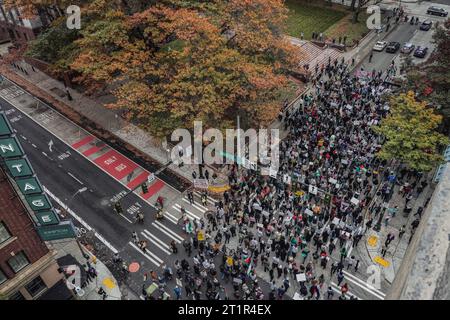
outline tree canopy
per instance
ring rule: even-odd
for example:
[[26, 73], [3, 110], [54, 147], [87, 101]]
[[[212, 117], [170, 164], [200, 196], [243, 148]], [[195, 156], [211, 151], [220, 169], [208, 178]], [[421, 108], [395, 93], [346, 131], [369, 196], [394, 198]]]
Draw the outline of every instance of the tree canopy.
[[390, 106], [391, 110], [390, 114], [382, 120], [379, 126], [374, 127], [374, 131], [384, 136], [386, 140], [377, 156], [386, 160], [396, 159], [407, 165], [412, 169], [424, 172], [429, 171], [444, 159], [439, 152], [439, 148], [449, 143], [449, 139], [436, 131], [442, 120], [442, 116], [435, 113], [433, 108], [427, 107], [427, 102], [420, 102], [416, 100], [414, 92], [410, 91], [391, 98]]
[[[173, 0], [151, 1], [128, 0], [116, 1], [92, 0], [78, 1], [82, 8], [82, 28], [77, 34], [59, 31], [60, 42], [66, 61], [47, 61], [78, 73], [77, 81], [91, 88], [114, 87], [115, 102], [108, 107], [124, 110], [128, 117], [156, 136], [163, 137], [176, 128], [189, 126], [195, 120], [202, 120], [205, 127], [230, 128], [236, 115], [241, 115], [244, 125], [256, 127], [267, 125], [279, 112], [283, 95], [293, 89], [289, 77], [289, 71], [297, 68], [301, 53], [284, 38], [284, 24], [287, 12], [282, 0]], [[59, 27], [55, 26], [35, 43], [30, 52], [35, 52], [39, 42]]]

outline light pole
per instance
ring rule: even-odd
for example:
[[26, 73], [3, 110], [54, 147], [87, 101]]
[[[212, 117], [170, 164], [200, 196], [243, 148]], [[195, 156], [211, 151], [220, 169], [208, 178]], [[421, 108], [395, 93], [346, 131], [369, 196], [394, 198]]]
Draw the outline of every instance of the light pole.
[[[77, 195], [87, 191], [87, 187], [83, 187], [75, 192], [67, 203], [65, 211], [66, 211], [66, 215], [70, 213], [68, 211], [69, 209], [69, 203], [70, 205], [76, 196]], [[76, 242], [84, 258], [87, 259], [89, 258], [89, 255], [85, 254], [84, 250], [83, 250], [78, 238], [76, 238]]]

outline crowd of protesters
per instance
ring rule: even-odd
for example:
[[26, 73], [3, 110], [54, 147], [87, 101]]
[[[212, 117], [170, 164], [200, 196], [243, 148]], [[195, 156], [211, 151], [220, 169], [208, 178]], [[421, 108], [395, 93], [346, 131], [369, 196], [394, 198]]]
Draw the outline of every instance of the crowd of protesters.
[[[185, 296], [178, 284], [174, 290], [176, 299], [284, 299], [290, 287], [295, 284], [296, 295], [301, 299], [356, 299], [349, 291], [349, 285], [345, 279], [344, 270], [358, 271], [360, 260], [347, 252], [356, 247], [366, 231], [380, 225], [381, 217], [393, 218], [399, 209], [386, 206], [392, 196], [395, 184], [406, 183], [399, 189], [406, 200], [404, 212], [408, 207], [409, 201], [427, 187], [420, 174], [403, 169], [395, 171], [394, 166], [375, 157], [383, 141], [371, 128], [389, 113], [389, 106], [382, 98], [388, 89], [382, 72], [374, 72], [368, 76], [362, 77], [352, 74], [347, 63], [336, 60], [321, 68], [313, 82], [314, 87], [311, 93], [303, 97], [298, 108], [281, 112], [279, 119], [288, 135], [280, 144], [280, 166], [276, 177], [263, 176], [258, 172], [233, 165], [229, 167], [228, 177], [230, 188], [204, 219], [192, 221], [186, 214], [181, 219], [185, 232], [192, 236], [182, 244], [187, 257], [175, 263], [177, 278], [183, 279]], [[382, 249], [383, 256], [395, 236], [389, 233]], [[270, 287], [264, 293], [257, 278], [266, 278]], [[411, 226], [413, 230], [417, 227], [423, 207], [416, 218]], [[173, 270], [166, 266], [164, 274], [170, 278]], [[195, 201], [191, 192], [187, 194], [191, 204]], [[397, 236], [402, 237], [406, 229], [404, 225]], [[206, 205], [206, 194], [202, 193], [202, 205]], [[233, 292], [225, 289], [232, 284]]]

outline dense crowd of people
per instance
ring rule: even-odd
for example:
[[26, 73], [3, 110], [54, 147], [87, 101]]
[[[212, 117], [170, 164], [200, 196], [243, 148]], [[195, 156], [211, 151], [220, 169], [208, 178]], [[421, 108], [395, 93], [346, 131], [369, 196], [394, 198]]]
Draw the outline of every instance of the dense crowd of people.
[[[389, 107], [381, 97], [388, 90], [382, 72], [375, 72], [363, 78], [351, 73], [344, 60], [331, 62], [319, 72], [313, 82], [314, 88], [311, 93], [304, 96], [295, 110], [284, 110], [279, 119], [289, 135], [280, 143], [280, 165], [277, 177], [262, 176], [256, 171], [244, 169], [230, 164], [228, 175], [230, 188], [204, 219], [194, 221], [184, 214], [182, 218], [183, 230], [192, 236], [182, 244], [188, 257], [175, 262], [177, 278], [183, 279], [184, 297], [178, 284], [174, 290], [175, 297], [189, 299], [284, 299], [289, 288], [295, 285], [295, 296], [299, 299], [357, 299], [349, 292], [349, 286], [345, 279], [344, 270], [358, 271], [360, 261], [353, 255], [349, 255], [350, 248], [356, 247], [366, 231], [374, 226], [387, 209], [387, 217], [394, 216], [398, 208], [388, 208], [384, 204], [390, 201], [395, 184], [405, 177], [414, 178], [413, 185], [405, 184], [401, 190], [407, 197], [412, 197], [414, 188], [424, 189], [420, 174], [403, 170], [398, 174], [385, 162], [375, 157], [383, 140], [370, 129], [389, 113]], [[268, 288], [262, 290], [258, 278], [267, 279]], [[171, 279], [172, 269], [166, 266], [164, 274]], [[389, 235], [383, 248], [387, 247], [395, 236]], [[187, 194], [191, 204], [195, 201], [192, 193]], [[382, 199], [381, 204], [371, 200], [376, 196]], [[206, 194], [202, 194], [202, 204], [206, 206]], [[331, 287], [330, 282], [336, 282], [336, 288]], [[233, 286], [233, 293], [227, 287]]]

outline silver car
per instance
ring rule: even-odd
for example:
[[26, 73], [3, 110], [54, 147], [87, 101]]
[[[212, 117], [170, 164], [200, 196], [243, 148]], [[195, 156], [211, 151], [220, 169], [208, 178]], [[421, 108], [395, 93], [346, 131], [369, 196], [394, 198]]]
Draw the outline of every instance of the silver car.
[[378, 42], [374, 45], [373, 49], [374, 51], [378, 51], [380, 52], [384, 50], [387, 45], [387, 42], [385, 41], [376, 41]]
[[414, 50], [415, 46], [414, 44], [410, 43], [405, 43], [403, 47], [401, 49], [401, 53], [408, 54], [409, 54]]

